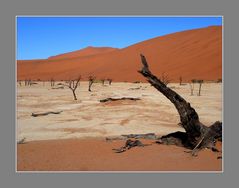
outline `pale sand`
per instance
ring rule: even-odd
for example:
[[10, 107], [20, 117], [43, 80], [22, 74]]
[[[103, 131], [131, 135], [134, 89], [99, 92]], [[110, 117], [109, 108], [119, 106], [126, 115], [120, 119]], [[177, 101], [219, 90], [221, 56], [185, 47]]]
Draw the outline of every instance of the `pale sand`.
[[[26, 137], [27, 141], [38, 140], [95, 137], [117, 136], [122, 134], [141, 133], [146, 133], [153, 132], [157, 134], [162, 135], [177, 131], [185, 130], [176, 124], [180, 123], [179, 116], [173, 104], [165, 97], [155, 89], [146, 83], [139, 84], [125, 83], [114, 83], [110, 86], [103, 86], [98, 83], [93, 85], [91, 93], [87, 91], [88, 83], [83, 81], [77, 91], [78, 100], [74, 102], [72, 93], [68, 88], [55, 90], [50, 89], [49, 83], [45, 86], [39, 85], [28, 87], [23, 86], [18, 88], [17, 93], [17, 140]], [[218, 120], [222, 121], [222, 101], [221, 84], [203, 84], [201, 92], [202, 96], [190, 96], [190, 92], [189, 85], [179, 86], [179, 84], [170, 84], [178, 93], [191, 103], [191, 106], [195, 108], [199, 115], [201, 120], [204, 124], [209, 125]], [[142, 100], [136, 101], [128, 101], [104, 103], [98, 101], [108, 97], [138, 97]], [[37, 117], [32, 117], [31, 113], [51, 111], [58, 111], [63, 110], [61, 114], [57, 115], [51, 114], [47, 116]], [[136, 88], [141, 86], [143, 89], [137, 90], [129, 90], [129, 88]], [[195, 90], [198, 88], [195, 85]]]

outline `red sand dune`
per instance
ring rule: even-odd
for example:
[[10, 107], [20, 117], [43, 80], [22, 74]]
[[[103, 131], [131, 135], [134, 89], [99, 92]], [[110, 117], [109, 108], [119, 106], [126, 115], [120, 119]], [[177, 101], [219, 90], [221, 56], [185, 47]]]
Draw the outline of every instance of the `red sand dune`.
[[105, 47], [94, 47], [90, 46], [85, 48], [84, 48], [80, 50], [75, 51], [67, 53], [54, 56], [49, 57], [48, 59], [62, 59], [75, 58], [79, 57], [88, 56], [99, 54], [110, 52], [116, 50], [117, 50], [117, 48]]
[[152, 72], [159, 76], [164, 72], [169, 76], [172, 81], [178, 82], [181, 75], [184, 82], [193, 79], [216, 80], [222, 77], [222, 26], [210, 26], [210, 27], [179, 32], [160, 37], [155, 38], [138, 43], [122, 49], [104, 48], [96, 48], [92, 47], [52, 57], [42, 60], [17, 60], [17, 77], [19, 81], [28, 78], [35, 79], [48, 80], [53, 77], [55, 80], [68, 79], [72, 79], [81, 74], [86, 81], [89, 75], [94, 75], [98, 78], [111, 78], [115, 81], [146, 81], [137, 71], [141, 66], [139, 53], [143, 53], [147, 58], [151, 68]]

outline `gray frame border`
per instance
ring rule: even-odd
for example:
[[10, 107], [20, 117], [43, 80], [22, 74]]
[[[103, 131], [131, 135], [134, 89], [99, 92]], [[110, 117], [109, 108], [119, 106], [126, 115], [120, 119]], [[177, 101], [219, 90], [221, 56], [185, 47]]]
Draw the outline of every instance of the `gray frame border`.
[[[238, 100], [239, 90], [237, 86], [239, 81], [238, 74], [239, 67], [238, 60], [239, 38], [238, 13], [239, 1], [235, 0], [169, 0], [165, 1], [149, 0], [122, 0], [118, 1], [106, 0], [89, 0], [85, 1], [71, 0], [43, 0], [39, 1], [25, 0], [9, 0], [1, 2], [0, 11], [0, 20], [1, 26], [0, 41], [0, 80], [1, 84], [0, 111], [1, 124], [0, 139], [1, 152], [0, 165], [0, 183], [1, 187], [36, 188], [49, 187], [53, 188], [76, 187], [93, 188], [91, 187], [103, 188], [112, 187], [117, 188], [128, 187], [132, 188], [157, 187], [197, 188], [208, 187], [212, 188], [225, 187], [234, 187], [238, 182], [238, 176], [239, 162], [238, 164], [239, 153], [237, 149], [238, 145], [238, 136], [239, 128], [237, 119], [239, 102]], [[185, 15], [189, 14], [200, 15], [223, 15], [224, 19], [224, 60], [225, 64], [224, 69], [224, 117], [223, 121], [226, 127], [224, 131], [225, 139], [224, 153], [225, 157], [225, 166], [223, 174], [117, 174], [16, 174], [14, 170], [14, 146], [15, 114], [14, 110], [15, 75], [14, 70], [15, 66], [14, 41], [14, 20], [16, 15], [28, 15], [26, 14], [47, 15], [57, 15], [61, 14], [74, 15], [151, 15]]]
[[[223, 58], [224, 48], [223, 49], [224, 40], [223, 35], [224, 37], [224, 20], [222, 15], [170, 15], [17, 15], [15, 18], [15, 55], [17, 58], [17, 18], [20, 17], [70, 17], [102, 17], [128, 17], [126, 18], [139, 17], [221, 17], [222, 19], [222, 121], [223, 123], [224, 112], [223, 108], [224, 104], [223, 94], [224, 78], [223, 74], [224, 62]], [[224, 142], [222, 142], [222, 170], [220, 171], [18, 171], [17, 168], [17, 145], [15, 141], [15, 172], [20, 173], [81, 173], [85, 174], [96, 173], [167, 173], [219, 173], [223, 173], [224, 171]], [[16, 109], [17, 111], [17, 59], [15, 59], [15, 74], [16, 72], [15, 78], [16, 76], [15, 85], [15, 98], [16, 104], [15, 102]], [[17, 116], [15, 120], [16, 121], [15, 128], [15, 140], [17, 140]], [[224, 125], [223, 127], [223, 134], [224, 132]], [[223, 141], [224, 139], [224, 133], [223, 135]]]

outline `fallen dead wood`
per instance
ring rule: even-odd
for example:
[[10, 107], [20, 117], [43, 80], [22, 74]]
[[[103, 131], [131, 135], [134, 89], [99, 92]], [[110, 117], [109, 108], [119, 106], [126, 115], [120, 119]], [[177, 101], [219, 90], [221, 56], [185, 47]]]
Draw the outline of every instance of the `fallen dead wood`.
[[126, 100], [134, 100], [132, 101], [140, 100], [140, 98], [127, 97], [124, 97], [120, 98], [111, 98], [101, 99], [100, 102], [104, 102], [113, 101]]
[[64, 89], [64, 86], [59, 86], [61, 87], [54, 87], [51, 89]]
[[25, 137], [23, 138], [16, 143], [18, 144], [25, 144], [26, 142], [26, 138]]
[[117, 149], [111, 149], [115, 151], [115, 153], [121, 153], [126, 151], [132, 148], [133, 147], [138, 147], [136, 146], [140, 147], [144, 147], [152, 144], [144, 144], [140, 141], [138, 140], [134, 140], [128, 139], [125, 144], [126, 145]]
[[106, 137], [106, 141], [121, 140], [126, 140], [131, 138], [132, 140], [132, 138], [135, 139], [145, 139], [154, 140], [158, 139], [158, 136], [154, 133], [147, 133], [145, 134], [130, 134], [118, 136], [110, 137]]
[[177, 93], [170, 88], [157, 77], [151, 73], [147, 62], [145, 57], [141, 53], [141, 61], [143, 65], [142, 69], [138, 72], [144, 76], [150, 84], [154, 87], [172, 102], [177, 110], [179, 114], [181, 122], [180, 125], [185, 129], [185, 133], [183, 132], [178, 132], [169, 134], [162, 137], [158, 141], [158, 143], [163, 144], [173, 144], [186, 147], [192, 149], [192, 155], [196, 155], [199, 150], [205, 148], [209, 148], [213, 150], [211, 151], [216, 151], [215, 146], [216, 141], [222, 139], [222, 122], [217, 121], [209, 127], [205, 125], [199, 121], [199, 117], [195, 109], [191, 107], [190, 103], [188, 102]]
[[122, 135], [122, 136], [127, 138], [127, 139], [131, 138], [138, 139], [156, 139], [157, 137], [155, 133], [147, 133], [145, 134], [134, 134]]
[[143, 87], [141, 86], [140, 87], [132, 88], [127, 89], [129, 90], [139, 90]]
[[55, 112], [53, 111], [49, 111], [51, 112], [37, 113], [32, 113], [32, 115], [30, 116], [36, 117], [41, 116], [45, 116], [51, 114], [59, 114], [63, 111], [59, 111]]

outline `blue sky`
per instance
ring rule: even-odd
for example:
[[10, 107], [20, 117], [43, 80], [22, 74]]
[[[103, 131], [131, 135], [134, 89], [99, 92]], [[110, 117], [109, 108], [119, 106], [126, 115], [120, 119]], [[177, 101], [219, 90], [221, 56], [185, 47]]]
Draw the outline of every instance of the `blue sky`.
[[222, 25], [222, 17], [17, 17], [17, 59], [42, 59], [47, 58], [50, 56], [77, 50], [90, 46], [101, 47], [110, 47], [123, 48], [142, 41], [152, 38], [180, 31], [205, 27], [213, 25]]

